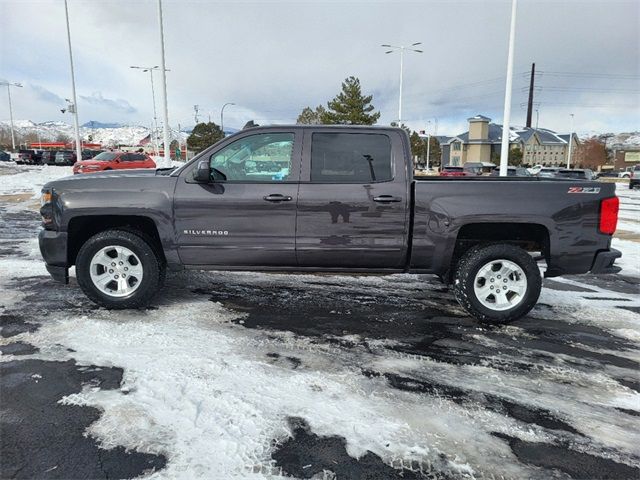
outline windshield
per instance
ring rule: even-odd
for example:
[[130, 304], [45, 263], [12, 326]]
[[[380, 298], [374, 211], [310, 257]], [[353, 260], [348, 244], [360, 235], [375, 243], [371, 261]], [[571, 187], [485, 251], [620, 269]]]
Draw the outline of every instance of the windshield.
[[111, 161], [115, 159], [118, 155], [117, 153], [109, 152], [103, 152], [93, 157], [92, 161], [93, 160], [100, 161]]

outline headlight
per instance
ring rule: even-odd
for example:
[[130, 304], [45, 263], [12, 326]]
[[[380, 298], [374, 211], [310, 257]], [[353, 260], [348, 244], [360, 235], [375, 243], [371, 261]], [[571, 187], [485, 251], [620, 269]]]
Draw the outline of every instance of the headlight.
[[51, 203], [53, 196], [53, 190], [51, 189], [43, 189], [41, 193], [41, 197], [40, 202], [41, 206]]
[[52, 188], [46, 189], [42, 189], [40, 202], [41, 204], [40, 212], [42, 219], [42, 223], [45, 228], [51, 229], [53, 226], [54, 215], [53, 208], [53, 197], [54, 193]]

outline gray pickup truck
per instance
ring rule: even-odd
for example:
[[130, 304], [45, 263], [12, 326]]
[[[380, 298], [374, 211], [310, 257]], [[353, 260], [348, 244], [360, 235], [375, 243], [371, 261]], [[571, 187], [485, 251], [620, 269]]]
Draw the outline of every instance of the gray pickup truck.
[[546, 278], [565, 274], [614, 273], [620, 270], [613, 262], [622, 254], [610, 247], [617, 220], [618, 202], [613, 185], [575, 180], [508, 177], [413, 177], [409, 138], [403, 130], [383, 127], [311, 126], [294, 125], [248, 128], [215, 144], [180, 168], [87, 174], [55, 180], [43, 186], [41, 213], [44, 227], [39, 236], [41, 252], [52, 278], [67, 283], [69, 268], [74, 265], [78, 284], [89, 298], [106, 308], [133, 308], [147, 305], [162, 285], [166, 270], [199, 269], [358, 273], [430, 273], [451, 284], [458, 302], [479, 320], [502, 322], [522, 317], [536, 304], [541, 288], [541, 266]]

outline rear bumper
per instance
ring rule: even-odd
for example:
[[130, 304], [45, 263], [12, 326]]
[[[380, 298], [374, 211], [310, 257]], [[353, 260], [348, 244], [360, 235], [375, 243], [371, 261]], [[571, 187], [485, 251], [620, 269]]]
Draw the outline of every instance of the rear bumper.
[[46, 268], [54, 280], [64, 283], [68, 283], [67, 245], [67, 233], [47, 230], [42, 229], [39, 234], [39, 245], [41, 254], [46, 263]]
[[619, 250], [613, 249], [601, 251], [596, 254], [590, 273], [597, 274], [607, 274], [618, 273], [621, 269], [621, 267], [615, 266], [614, 263], [616, 259], [621, 257], [623, 255]]

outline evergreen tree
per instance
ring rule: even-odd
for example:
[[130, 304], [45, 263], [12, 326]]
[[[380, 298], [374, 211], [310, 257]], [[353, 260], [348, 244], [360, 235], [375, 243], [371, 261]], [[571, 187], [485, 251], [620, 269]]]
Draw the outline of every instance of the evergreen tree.
[[224, 136], [219, 126], [212, 122], [204, 123], [205, 122], [196, 124], [191, 134], [187, 139], [187, 143], [189, 150], [198, 153], [222, 139]]
[[301, 113], [298, 117], [296, 123], [299, 124], [318, 125], [322, 123], [321, 118], [326, 113], [326, 109], [321, 105], [320, 105], [314, 110], [309, 107], [304, 108]]
[[346, 79], [342, 84], [342, 91], [331, 101], [327, 104], [328, 110], [321, 115], [321, 123], [326, 124], [361, 125], [372, 125], [376, 123], [380, 116], [380, 112], [374, 112], [374, 106], [371, 105], [372, 95], [363, 97], [359, 79], [352, 76]]

